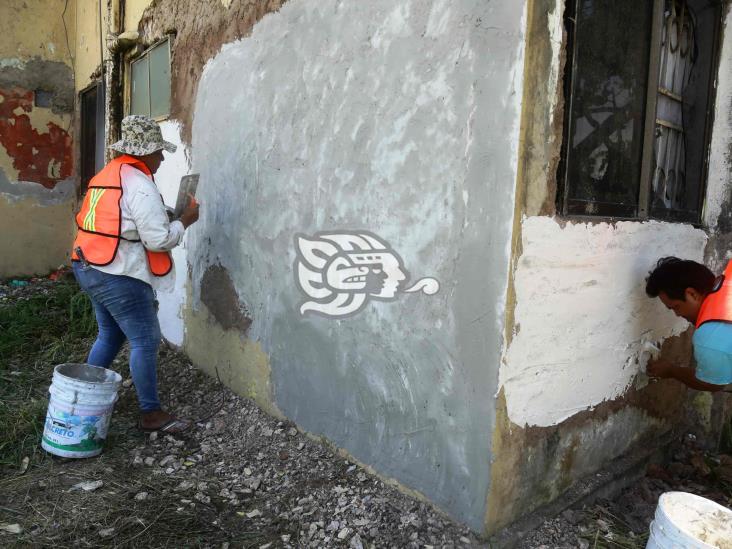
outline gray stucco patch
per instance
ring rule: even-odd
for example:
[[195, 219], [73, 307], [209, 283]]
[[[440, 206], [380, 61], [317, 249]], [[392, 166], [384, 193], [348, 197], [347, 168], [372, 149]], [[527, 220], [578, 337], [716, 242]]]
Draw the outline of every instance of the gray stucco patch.
[[33, 58], [26, 61], [8, 60], [0, 60], [0, 88], [9, 88], [16, 87], [28, 90], [40, 90], [51, 94], [51, 108], [54, 113], [72, 113], [74, 106], [74, 80], [71, 68], [62, 62], [45, 60], [38, 58]]
[[[187, 256], [192, 268], [192, 307], [201, 302], [201, 280], [210, 265], [219, 264], [228, 270], [237, 292], [255, 318], [247, 336], [260, 342], [270, 359], [276, 405], [306, 430], [324, 435], [362, 461], [418, 491], [478, 531], [483, 528], [491, 458], [490, 446], [500, 357], [514, 191], [522, 62], [523, 2], [444, 1], [390, 1], [318, 3], [294, 0], [260, 22], [249, 38], [227, 45], [207, 66], [199, 86], [193, 128], [193, 169], [202, 174], [198, 192], [204, 205], [200, 222], [190, 228]], [[372, 301], [351, 318], [337, 319], [300, 315], [301, 295], [295, 277], [295, 235], [340, 230], [360, 226], [389, 243], [416, 276], [431, 275], [442, 283], [437, 295], [407, 294], [394, 301]]]
[[15, 181], [10, 181], [2, 168], [0, 168], [0, 196], [11, 202], [32, 198], [42, 205], [49, 205], [67, 202], [74, 199], [75, 185], [73, 179], [60, 180], [53, 189], [49, 189], [35, 182]]
[[219, 265], [211, 265], [202, 276], [200, 287], [201, 300], [206, 306], [216, 320], [225, 329], [234, 329], [245, 333], [252, 321], [245, 305], [241, 303], [227, 270]]

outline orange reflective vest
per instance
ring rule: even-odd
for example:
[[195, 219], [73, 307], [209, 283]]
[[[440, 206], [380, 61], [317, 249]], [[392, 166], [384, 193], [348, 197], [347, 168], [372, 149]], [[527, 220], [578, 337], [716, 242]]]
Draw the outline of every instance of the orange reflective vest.
[[715, 284], [715, 288], [712, 293], [708, 294], [702, 303], [697, 319], [696, 324], [697, 328], [707, 321], [721, 321], [732, 322], [732, 260], [727, 266], [723, 276], [718, 278]]
[[[120, 241], [142, 242], [138, 240], [129, 240], [121, 236], [121, 202], [123, 191], [120, 172], [123, 165], [130, 165], [151, 177], [151, 172], [143, 162], [129, 155], [123, 155], [110, 162], [91, 180], [81, 208], [76, 217], [78, 232], [73, 246], [72, 261], [81, 261], [76, 252], [77, 247], [82, 250], [83, 259], [91, 265], [102, 266], [109, 265], [115, 259]], [[150, 271], [156, 276], [164, 276], [170, 272], [173, 265], [170, 252], [154, 252], [146, 249], [147, 260]]]

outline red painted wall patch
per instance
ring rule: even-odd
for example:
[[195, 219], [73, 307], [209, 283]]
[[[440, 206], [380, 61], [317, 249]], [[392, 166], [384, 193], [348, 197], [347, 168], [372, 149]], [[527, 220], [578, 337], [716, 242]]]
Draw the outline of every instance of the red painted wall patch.
[[13, 166], [18, 172], [19, 180], [37, 182], [48, 188], [53, 188], [58, 181], [68, 178], [72, 172], [72, 140], [68, 132], [52, 122], [47, 123], [48, 133], [40, 133], [32, 127], [30, 118], [27, 113], [31, 112], [34, 107], [33, 100], [33, 91], [12, 88], [10, 89], [0, 89], [0, 143], [5, 149], [13, 161]]

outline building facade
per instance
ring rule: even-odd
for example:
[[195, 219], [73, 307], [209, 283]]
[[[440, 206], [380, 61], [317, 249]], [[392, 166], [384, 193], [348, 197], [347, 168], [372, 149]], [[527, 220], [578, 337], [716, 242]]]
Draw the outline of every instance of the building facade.
[[[292, 1], [79, 0], [66, 3], [76, 105], [73, 121], [74, 169], [66, 175], [80, 190], [103, 161], [104, 144], [114, 142], [122, 115], [139, 112], [159, 119], [165, 138], [180, 145], [155, 178], [167, 203], [173, 206], [180, 176], [198, 172], [202, 215], [175, 252], [176, 290], [160, 295], [162, 333], [201, 367], [276, 416], [285, 417], [479, 532], [495, 533], [534, 511], [558, 509], [569, 497], [581, 498], [586, 479], [613, 468], [628, 477], [689, 420], [699, 436], [715, 441], [730, 410], [724, 397], [688, 392], [672, 381], [648, 383], [645, 342], [660, 342], [664, 357], [689, 363], [690, 328], [644, 294], [644, 278], [660, 256], [675, 255], [704, 262], [719, 271], [729, 258], [732, 127], [732, 39], [726, 2], [656, 0], [607, 10], [603, 2], [587, 0]], [[34, 14], [19, 1], [15, 17], [33, 20]], [[23, 177], [3, 167], [13, 190]], [[60, 12], [65, 2], [48, 2], [48, 9]]]

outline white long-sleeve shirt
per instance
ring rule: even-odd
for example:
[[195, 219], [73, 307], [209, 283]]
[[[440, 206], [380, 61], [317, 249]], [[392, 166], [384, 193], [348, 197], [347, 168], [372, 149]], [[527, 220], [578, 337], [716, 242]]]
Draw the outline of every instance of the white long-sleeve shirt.
[[114, 261], [106, 266], [93, 266], [98, 270], [111, 274], [128, 276], [144, 281], [157, 290], [168, 290], [173, 287], [175, 279], [175, 270], [162, 277], [153, 275], [149, 269], [145, 252], [145, 248], [152, 251], [169, 251], [180, 244], [186, 230], [179, 220], [169, 222], [161, 195], [152, 179], [137, 169], [129, 165], [123, 165], [120, 172], [123, 193], [121, 203], [121, 237], [131, 240], [141, 240], [141, 242], [131, 242], [121, 239]]

